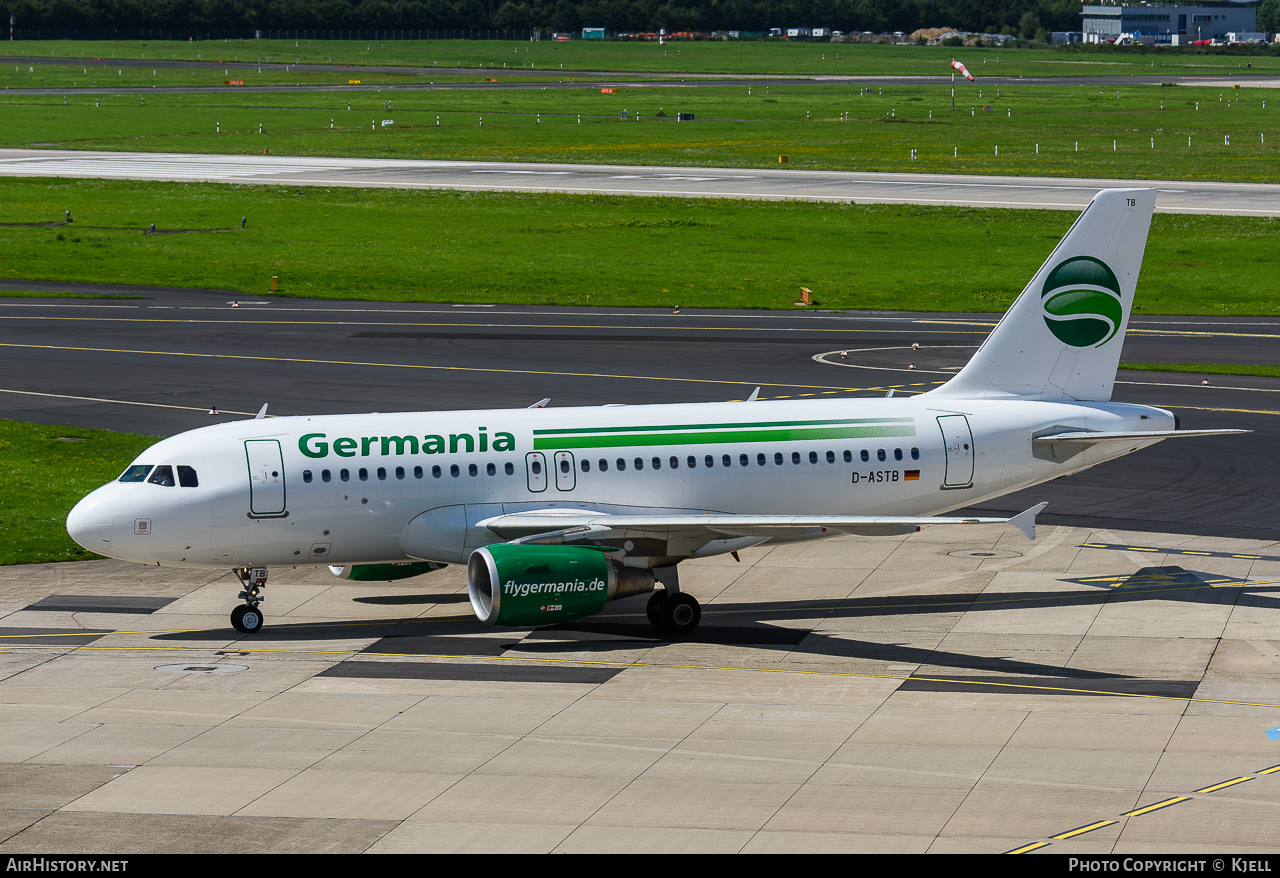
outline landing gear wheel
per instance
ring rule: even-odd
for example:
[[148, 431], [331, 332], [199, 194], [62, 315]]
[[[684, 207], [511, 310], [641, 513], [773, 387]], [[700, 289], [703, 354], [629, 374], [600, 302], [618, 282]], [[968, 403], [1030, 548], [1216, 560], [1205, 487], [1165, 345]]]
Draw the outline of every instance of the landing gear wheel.
[[235, 608], [232, 612], [230, 618], [232, 624], [235, 629], [246, 634], [252, 634], [260, 631], [264, 620], [260, 609], [246, 605], [242, 605]]
[[669, 636], [680, 637], [690, 635], [698, 626], [701, 616], [701, 609], [697, 600], [687, 593], [682, 592], [669, 596], [659, 604], [659, 628]]
[[647, 603], [646, 609], [646, 613], [649, 623], [655, 627], [661, 628], [661, 609], [668, 596], [667, 592], [663, 589], [657, 589], [650, 597]]

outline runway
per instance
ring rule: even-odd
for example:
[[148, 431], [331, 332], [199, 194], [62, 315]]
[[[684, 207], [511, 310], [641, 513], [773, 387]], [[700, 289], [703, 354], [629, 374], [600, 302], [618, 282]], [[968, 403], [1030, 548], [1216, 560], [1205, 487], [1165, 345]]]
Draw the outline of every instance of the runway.
[[1280, 184], [870, 173], [826, 171], [363, 159], [5, 149], [0, 151], [0, 176], [196, 181], [250, 184], [578, 193], [875, 203], [896, 203], [980, 207], [1082, 210], [1100, 189], [1119, 187], [1158, 187], [1157, 212], [1280, 217]]
[[[210, 406], [233, 418], [255, 413], [264, 402], [278, 415], [528, 406], [547, 396], [552, 406], [692, 402], [745, 398], [759, 385], [762, 398], [836, 399], [921, 392], [947, 380], [994, 326], [996, 315], [814, 312], [709, 312], [427, 305], [240, 297], [237, 293], [71, 285], [72, 289], [148, 295], [148, 300], [0, 300], [0, 418], [167, 435], [211, 423]], [[1046, 522], [1280, 540], [1280, 496], [1265, 486], [1280, 484], [1280, 460], [1272, 453], [1280, 431], [1280, 379], [1121, 371], [1115, 399], [1170, 408], [1187, 428], [1242, 428], [1256, 431], [1246, 435], [1165, 442], [1140, 454], [989, 503], [983, 509], [1016, 512], [1044, 499], [1050, 502]], [[1139, 362], [1276, 363], [1280, 347], [1280, 321], [1257, 318], [1138, 318], [1131, 323], [1123, 359]]]

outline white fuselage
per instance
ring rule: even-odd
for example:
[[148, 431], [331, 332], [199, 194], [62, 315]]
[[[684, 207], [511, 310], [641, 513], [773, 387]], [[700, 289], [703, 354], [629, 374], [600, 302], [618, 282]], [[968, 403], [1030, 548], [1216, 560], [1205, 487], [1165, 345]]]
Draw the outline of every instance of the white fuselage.
[[[559, 507], [584, 508], [610, 513], [697, 511], [744, 514], [923, 515], [942, 513], [1081, 470], [1149, 444], [1143, 441], [1087, 449], [1061, 462], [1037, 450], [1032, 436], [1051, 430], [1150, 431], [1174, 429], [1170, 412], [1129, 404], [937, 399], [912, 398], [556, 408], [272, 418], [223, 423], [162, 440], [138, 457], [135, 465], [193, 470], [196, 487], [150, 481], [112, 482], [94, 491], [71, 512], [67, 527], [77, 542], [100, 554], [131, 561], [202, 567], [369, 563], [408, 560], [461, 561], [478, 545], [502, 541], [473, 523], [498, 514]], [[652, 563], [672, 551], [651, 545], [636, 547], [633, 563]]]

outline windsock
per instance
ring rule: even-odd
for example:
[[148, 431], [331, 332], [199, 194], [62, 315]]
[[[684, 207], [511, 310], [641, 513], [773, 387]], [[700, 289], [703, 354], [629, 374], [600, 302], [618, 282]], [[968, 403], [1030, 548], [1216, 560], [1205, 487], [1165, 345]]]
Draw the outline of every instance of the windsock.
[[951, 63], [951, 67], [967, 78], [970, 82], [975, 81], [974, 77], [970, 74], [966, 67], [960, 61], [953, 60]]

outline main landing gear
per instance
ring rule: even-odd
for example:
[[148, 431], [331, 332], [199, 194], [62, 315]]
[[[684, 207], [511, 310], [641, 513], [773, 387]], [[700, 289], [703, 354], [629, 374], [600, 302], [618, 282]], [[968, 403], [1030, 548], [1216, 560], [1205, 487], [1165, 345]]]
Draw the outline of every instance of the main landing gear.
[[234, 628], [241, 633], [252, 634], [261, 630], [264, 620], [259, 604], [264, 600], [262, 592], [266, 584], [268, 572], [266, 568], [253, 567], [255, 568], [239, 568], [234, 571], [244, 585], [244, 589], [238, 595], [246, 604], [236, 607], [231, 613], [230, 620]]
[[655, 574], [664, 588], [654, 591], [647, 602], [646, 613], [649, 622], [661, 631], [666, 637], [676, 638], [688, 636], [697, 628], [701, 618], [701, 610], [699, 602], [690, 594], [679, 591], [678, 577], [674, 566], [663, 568], [655, 568]]

